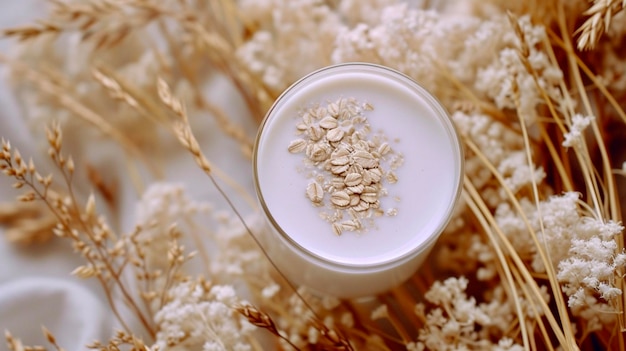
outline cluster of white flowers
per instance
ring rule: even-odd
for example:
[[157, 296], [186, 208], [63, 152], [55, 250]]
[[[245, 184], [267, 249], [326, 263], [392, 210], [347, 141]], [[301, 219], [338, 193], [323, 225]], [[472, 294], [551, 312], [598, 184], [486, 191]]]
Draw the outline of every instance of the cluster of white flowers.
[[[488, 116], [478, 113], [466, 113], [459, 111], [452, 114], [452, 118], [459, 132], [473, 142], [476, 146], [503, 177], [505, 185], [515, 194], [521, 189], [530, 185], [534, 182], [538, 184], [545, 178], [545, 172], [541, 166], [537, 166], [532, 169], [529, 167], [523, 141], [522, 136], [502, 123]], [[483, 160], [472, 153], [468, 153], [465, 162], [466, 173], [471, 175], [472, 182], [478, 188], [489, 205], [494, 207], [509, 198], [502, 186], [494, 182], [494, 176], [484, 164]]]
[[[501, 336], [514, 319], [510, 305], [506, 299], [501, 299], [505, 294], [494, 295], [492, 303], [479, 303], [472, 297], [467, 296], [466, 291], [469, 281], [463, 277], [459, 278], [451, 277], [442, 282], [435, 282], [425, 295], [425, 299], [435, 306], [426, 313], [424, 305], [416, 305], [416, 313], [426, 319], [425, 327], [418, 331], [418, 341], [407, 345], [407, 350], [426, 350], [441, 351], [465, 349], [498, 350], [507, 350], [514, 351], [523, 350], [522, 346], [515, 344], [511, 339]], [[489, 340], [500, 340], [495, 345]]]
[[[552, 63], [545, 52], [537, 48], [546, 40], [545, 28], [532, 25], [527, 15], [519, 19], [518, 24], [523, 34], [525, 44], [528, 48], [527, 61], [530, 66], [538, 75], [538, 81], [530, 74], [520, 58], [520, 52], [522, 45], [514, 30], [503, 30], [493, 34], [500, 37], [499, 48], [499, 54], [488, 64], [478, 72], [476, 82], [474, 86], [477, 91], [483, 93], [494, 101], [499, 109], [517, 109], [519, 116], [531, 122], [537, 117], [536, 108], [543, 100], [536, 86], [538, 85], [547, 92], [550, 97], [557, 102], [563, 99], [558, 85], [562, 82], [563, 74], [559, 67]], [[499, 28], [511, 27], [508, 23], [503, 22]], [[500, 17], [500, 22], [508, 19]], [[516, 95], [518, 99], [519, 107], [516, 103]]]
[[[230, 282], [247, 277], [255, 277], [256, 283], [261, 284], [263, 288], [269, 288], [264, 293], [271, 296], [276, 284], [271, 277], [271, 266], [238, 218], [232, 215], [223, 212], [217, 214], [218, 220], [217, 228], [211, 234], [210, 260], [209, 273], [212, 278], [221, 282]], [[245, 219], [249, 227], [254, 229], [257, 237], [262, 235], [261, 230], [266, 230], [261, 213], [255, 213]]]
[[330, 50], [328, 43], [332, 43], [338, 34], [341, 21], [339, 15], [323, 2], [315, 0], [267, 0], [263, 1], [250, 0], [242, 2], [241, 7], [248, 16], [247, 20], [260, 26], [251, 39], [244, 44], [238, 51], [238, 56], [248, 67], [251, 71], [259, 76], [263, 82], [277, 94], [281, 92], [291, 83], [314, 70], [329, 64]]
[[[502, 202], [497, 207], [495, 213], [495, 219], [498, 226], [506, 236], [513, 246], [520, 257], [527, 262], [535, 261], [534, 265], [534, 269], [545, 273], [545, 268], [541, 265], [540, 260], [536, 259], [537, 251], [536, 245], [529, 233], [527, 225], [523, 218], [509, 202]], [[519, 205], [523, 213], [528, 215], [536, 212], [535, 204], [527, 198], [523, 198], [519, 200]], [[557, 201], [556, 197], [553, 201]]]
[[580, 114], [575, 114], [572, 118], [570, 129], [564, 136], [564, 140], [562, 144], [565, 147], [572, 147], [582, 144], [583, 132], [596, 118], [593, 116], [584, 116]]
[[527, 199], [520, 203], [530, 225], [529, 229], [523, 218], [506, 203], [501, 204], [496, 211], [496, 220], [499, 227], [511, 242], [522, 259], [528, 261], [535, 272], [543, 273], [547, 269], [528, 230], [534, 231], [543, 250], [548, 253], [550, 261], [557, 271], [557, 277], [562, 285], [563, 290], [569, 298], [569, 305], [575, 315], [582, 316], [589, 322], [586, 328], [598, 328], [602, 324], [615, 322], [616, 299], [621, 298], [622, 291], [617, 282], [624, 273], [626, 265], [626, 253], [619, 249], [615, 237], [623, 232], [623, 227], [617, 223], [596, 218], [591, 213], [586, 213], [580, 206], [578, 193], [571, 192], [558, 196], [553, 196], [539, 204], [539, 209]]
[[558, 263], [558, 272], [557, 276], [563, 287], [563, 291], [569, 296], [568, 303], [574, 314], [582, 316], [589, 322], [588, 328], [592, 330], [599, 329], [604, 325], [614, 323], [616, 315], [619, 311], [618, 300], [622, 298], [623, 288], [619, 283], [626, 272], [626, 254], [623, 249], [619, 249], [615, 238], [623, 232], [623, 226], [611, 221], [606, 222], [590, 217], [578, 216], [573, 228], [569, 228], [574, 234], [569, 245], [568, 256]]
[[[250, 21], [263, 25], [239, 50], [239, 58], [268, 85], [279, 92], [293, 82], [314, 69], [333, 63], [356, 61], [379, 63], [399, 70], [415, 79], [446, 104], [458, 99], [446, 97], [446, 87], [451, 87], [451, 82], [443, 72], [447, 70], [454, 79], [475, 89], [477, 93], [492, 99], [499, 109], [516, 109], [514, 95], [519, 94], [520, 113], [531, 122], [536, 116], [535, 109], [541, 100], [533, 78], [527, 71], [518, 54], [520, 46], [519, 40], [507, 18], [500, 15], [492, 19], [444, 14], [435, 11], [414, 8], [404, 1], [382, 0], [371, 2], [341, 1], [336, 12], [325, 3], [312, 0], [285, 1], [281, 0], [245, 1], [241, 7], [249, 10]], [[532, 25], [529, 17], [523, 17], [518, 21], [529, 50], [527, 59], [529, 64], [539, 75], [538, 83], [557, 102], [561, 94], [558, 86], [562, 78], [562, 73], [539, 48], [547, 38], [543, 27]], [[518, 89], [514, 92], [513, 78]]]
[[173, 224], [187, 230], [186, 224], [194, 223], [197, 213], [207, 214], [211, 209], [211, 205], [192, 200], [185, 191], [184, 185], [176, 183], [156, 182], [150, 185], [142, 196], [136, 207], [135, 219], [137, 225], [141, 227], [141, 231], [137, 238], [144, 250], [145, 260], [149, 269], [164, 269], [168, 267], [168, 253], [170, 241], [169, 230]]
[[242, 316], [233, 309], [239, 301], [232, 286], [225, 286], [217, 285], [209, 287], [203, 282], [191, 281], [178, 284], [168, 292], [169, 300], [154, 317], [158, 327], [158, 331], [155, 344], [159, 350], [191, 350], [216, 351], [221, 350], [247, 351], [253, 348], [245, 341], [255, 328]]

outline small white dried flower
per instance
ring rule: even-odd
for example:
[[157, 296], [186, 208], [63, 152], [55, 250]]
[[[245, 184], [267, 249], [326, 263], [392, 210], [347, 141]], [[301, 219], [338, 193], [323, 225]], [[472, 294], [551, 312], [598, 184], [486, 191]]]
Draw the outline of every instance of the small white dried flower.
[[276, 295], [280, 290], [280, 285], [279, 285], [275, 283], [270, 284], [272, 285], [267, 286], [262, 289], [261, 294], [264, 298], [269, 299], [270, 299]]
[[584, 116], [580, 114], [575, 114], [572, 118], [572, 123], [570, 127], [570, 131], [564, 135], [564, 140], [562, 144], [565, 147], [573, 147], [580, 144], [582, 140], [584, 130], [595, 120], [595, 116]]
[[388, 317], [388, 308], [386, 304], [382, 304], [373, 310], [370, 317], [373, 320], [383, 319]]

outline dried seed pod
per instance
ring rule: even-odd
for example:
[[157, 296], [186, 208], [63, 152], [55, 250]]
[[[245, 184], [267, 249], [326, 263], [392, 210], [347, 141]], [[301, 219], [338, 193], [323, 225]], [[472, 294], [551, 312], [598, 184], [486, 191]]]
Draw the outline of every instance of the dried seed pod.
[[311, 201], [316, 204], [321, 202], [323, 198], [324, 194], [324, 192], [321, 185], [317, 182], [314, 181], [309, 183], [306, 189], [306, 194], [310, 201]]
[[297, 139], [292, 141], [288, 147], [288, 151], [291, 153], [299, 153], [305, 151], [307, 144], [305, 140], [301, 139]]
[[336, 128], [332, 129], [331, 129], [326, 133], [326, 137], [329, 141], [333, 142], [337, 142], [343, 139], [345, 133], [342, 129]]
[[337, 191], [331, 194], [331, 202], [335, 205], [339, 207], [345, 207], [349, 205], [350, 201], [350, 195], [345, 191]]
[[378, 197], [376, 193], [371, 193], [367, 192], [369, 193], [361, 193], [360, 196], [361, 200], [371, 204], [376, 202], [377, 200], [378, 202]]
[[338, 123], [336, 119], [330, 116], [326, 116], [319, 122], [319, 126], [325, 129], [333, 129], [337, 127], [338, 125]]
[[346, 177], [344, 181], [347, 186], [356, 186], [362, 183], [362, 175], [359, 173], [349, 173]]

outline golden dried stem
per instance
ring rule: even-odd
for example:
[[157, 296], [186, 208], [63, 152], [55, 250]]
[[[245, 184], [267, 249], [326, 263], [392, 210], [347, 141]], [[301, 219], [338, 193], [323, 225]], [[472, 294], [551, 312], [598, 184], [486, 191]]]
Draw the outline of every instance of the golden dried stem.
[[61, 105], [81, 119], [92, 125], [123, 147], [132, 155], [143, 162], [153, 173], [158, 175], [161, 174], [151, 160], [146, 157], [135, 144], [121, 133], [103, 117], [80, 102], [65, 91], [59, 89], [47, 78], [33, 69], [16, 61], [9, 59], [3, 55], [0, 55], [0, 62], [10, 65], [26, 79], [36, 84], [42, 93], [46, 94], [55, 98]]
[[[492, 228], [493, 223], [489, 223], [486, 218], [472, 198], [465, 193], [466, 202], [480, 224], [496, 254], [499, 263], [499, 267], [504, 271], [504, 280], [511, 298], [514, 303], [520, 328], [520, 331], [525, 349], [526, 350], [530, 350], [529, 341], [529, 333], [526, 327], [526, 318], [521, 306], [519, 296], [516, 285], [516, 281], [511, 272], [511, 266], [506, 258], [502, 248], [499, 244], [499, 240], [491, 228]], [[467, 185], [471, 181], [465, 176], [464, 183]], [[525, 281], [519, 281], [518, 284], [523, 285]], [[530, 295], [527, 298], [532, 299]]]
[[[556, 304], [563, 330], [563, 334], [565, 338], [565, 345], [568, 350], [571, 346], [571, 350], [578, 350], [572, 328], [567, 305], [564, 300], [552, 261], [549, 250], [545, 249], [546, 245], [544, 241], [543, 245], [537, 245], [537, 250], [543, 260], [552, 290]], [[522, 131], [527, 159], [527, 166], [531, 175], [534, 170], [534, 162], [531, 153], [531, 147], [526, 124], [524, 117], [520, 116], [519, 120]], [[541, 213], [540, 200], [540, 196], [538, 186], [535, 177], [531, 177], [533, 196], [536, 208], [539, 213], [539, 223], [544, 240], [545, 238], [543, 218]], [[515, 102], [519, 110], [519, 99], [516, 97]], [[537, 241], [536, 234], [532, 238]]]

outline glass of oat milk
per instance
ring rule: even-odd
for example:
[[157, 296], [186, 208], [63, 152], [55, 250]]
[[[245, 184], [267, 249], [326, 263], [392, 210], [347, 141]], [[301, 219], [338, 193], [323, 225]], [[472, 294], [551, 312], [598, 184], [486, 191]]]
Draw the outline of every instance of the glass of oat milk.
[[276, 101], [263, 121], [258, 134], [253, 155], [255, 188], [269, 228], [260, 239], [273, 262], [288, 279], [314, 292], [345, 298], [366, 297], [381, 293], [401, 283], [414, 274], [425, 259], [449, 220], [460, 193], [463, 170], [462, 146], [447, 113], [434, 97], [410, 78], [390, 68], [366, 63], [348, 63], [323, 68], [306, 76], [287, 89]]

